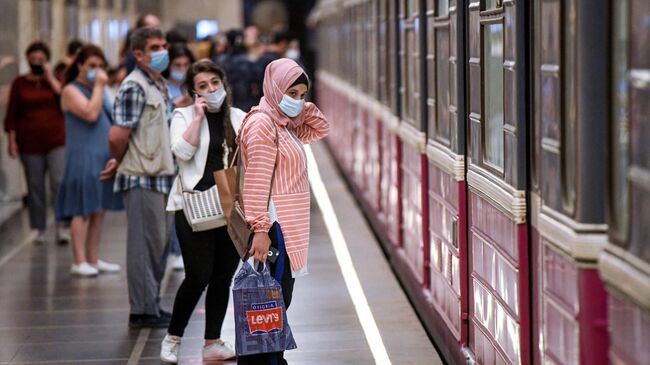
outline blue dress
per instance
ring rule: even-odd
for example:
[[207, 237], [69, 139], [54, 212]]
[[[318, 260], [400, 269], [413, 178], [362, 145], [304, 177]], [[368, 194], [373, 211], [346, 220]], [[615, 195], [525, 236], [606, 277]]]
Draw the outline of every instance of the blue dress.
[[[108, 136], [111, 125], [111, 116], [112, 106], [105, 93], [102, 110], [97, 121], [93, 123], [89, 123], [69, 112], [64, 112], [66, 133], [65, 156], [65, 171], [56, 202], [55, 212], [57, 220], [66, 220], [76, 216], [89, 216], [105, 210], [120, 210], [124, 208], [121, 195], [113, 192], [113, 180], [100, 182], [100, 174], [108, 161], [112, 158], [108, 146]], [[87, 98], [91, 97], [92, 91], [78, 82], [72, 82], [73, 86], [78, 88]]]

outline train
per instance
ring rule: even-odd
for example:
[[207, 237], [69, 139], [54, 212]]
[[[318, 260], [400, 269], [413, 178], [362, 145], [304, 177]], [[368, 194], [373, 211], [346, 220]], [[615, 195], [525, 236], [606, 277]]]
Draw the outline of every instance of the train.
[[320, 0], [308, 20], [317, 41], [316, 96], [332, 127], [326, 143], [366, 216], [427, 331], [445, 361], [451, 364], [650, 364], [650, 147], [650, 1], [638, 0]]

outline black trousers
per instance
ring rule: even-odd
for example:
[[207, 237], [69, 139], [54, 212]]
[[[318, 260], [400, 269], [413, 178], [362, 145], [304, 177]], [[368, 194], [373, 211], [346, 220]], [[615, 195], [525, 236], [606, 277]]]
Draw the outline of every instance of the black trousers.
[[[271, 246], [278, 249], [279, 254], [283, 256], [283, 260], [279, 256], [275, 263], [269, 263], [269, 267], [272, 277], [278, 278], [277, 270], [282, 270], [282, 278], [280, 282], [282, 289], [284, 303], [287, 311], [291, 302], [295, 280], [292, 276], [290, 262], [283, 242], [281, 230], [276, 222], [268, 233], [272, 241]], [[283, 356], [283, 352], [245, 356], [239, 356], [237, 360], [237, 365], [286, 365], [287, 363]], [[278, 267], [279, 261], [283, 261], [283, 267]]]
[[232, 279], [239, 262], [239, 257], [225, 227], [199, 232], [193, 232], [182, 210], [176, 212], [175, 223], [185, 268], [185, 278], [179, 288], [175, 299], [172, 316], [168, 331], [170, 335], [182, 336], [190, 318], [203, 292], [207, 286], [205, 305], [206, 320], [204, 339], [217, 339], [221, 337], [221, 329], [227, 309]]

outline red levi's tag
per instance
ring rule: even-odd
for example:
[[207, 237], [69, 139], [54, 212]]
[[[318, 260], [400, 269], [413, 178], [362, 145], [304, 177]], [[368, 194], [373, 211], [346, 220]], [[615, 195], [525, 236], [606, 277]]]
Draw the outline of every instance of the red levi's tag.
[[283, 329], [282, 309], [281, 307], [277, 307], [275, 302], [266, 302], [268, 303], [254, 304], [252, 306], [252, 310], [246, 311], [249, 328], [252, 335], [256, 335], [279, 332]]

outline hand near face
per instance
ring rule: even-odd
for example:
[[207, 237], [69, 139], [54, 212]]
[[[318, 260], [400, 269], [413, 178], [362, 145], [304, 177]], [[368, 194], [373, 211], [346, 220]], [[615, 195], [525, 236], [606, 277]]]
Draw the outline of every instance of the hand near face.
[[208, 106], [207, 100], [204, 98], [200, 96], [196, 95], [194, 101], [194, 108], [195, 116], [200, 118], [202, 119], [205, 114], [205, 110]]
[[105, 70], [100, 68], [98, 69], [97, 70], [97, 75], [96, 73], [95, 83], [96, 83], [103, 86], [107, 84], [109, 80], [108, 76]]

